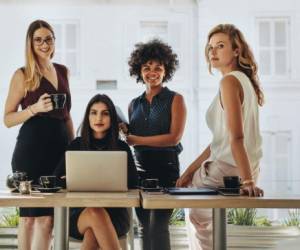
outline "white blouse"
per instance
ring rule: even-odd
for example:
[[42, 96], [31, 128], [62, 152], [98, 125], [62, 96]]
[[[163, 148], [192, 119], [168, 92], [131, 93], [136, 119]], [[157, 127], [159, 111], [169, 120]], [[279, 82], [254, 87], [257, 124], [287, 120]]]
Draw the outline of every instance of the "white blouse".
[[[251, 82], [247, 75], [240, 71], [233, 71], [225, 75], [231, 75], [237, 78], [241, 85], [242, 86], [244, 99], [242, 105], [243, 124], [244, 136], [244, 145], [249, 158], [252, 175], [254, 177], [258, 176], [259, 168], [259, 162], [262, 156], [262, 139], [260, 134], [258, 104], [257, 97]], [[232, 154], [229, 138], [229, 131], [226, 125], [225, 114], [220, 101], [220, 95], [217, 94], [207, 111], [206, 116], [207, 124], [213, 135], [212, 143], [210, 147], [211, 153], [209, 161], [222, 161], [236, 167], [236, 164]]]

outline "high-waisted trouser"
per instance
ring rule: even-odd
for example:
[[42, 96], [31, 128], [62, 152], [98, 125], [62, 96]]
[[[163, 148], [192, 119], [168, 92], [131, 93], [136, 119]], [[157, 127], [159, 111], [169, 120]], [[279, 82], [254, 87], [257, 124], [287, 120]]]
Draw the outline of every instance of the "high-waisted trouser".
[[[192, 182], [192, 186], [197, 187], [219, 187], [223, 186], [223, 176], [240, 176], [239, 171], [237, 167], [231, 165], [224, 162], [218, 161], [211, 162], [204, 162], [202, 165], [194, 174]], [[212, 209], [200, 209], [190, 209], [189, 217], [196, 230], [196, 241], [194, 245], [200, 245], [203, 250], [213, 250], [212, 235]], [[252, 176], [256, 180], [257, 176]]]

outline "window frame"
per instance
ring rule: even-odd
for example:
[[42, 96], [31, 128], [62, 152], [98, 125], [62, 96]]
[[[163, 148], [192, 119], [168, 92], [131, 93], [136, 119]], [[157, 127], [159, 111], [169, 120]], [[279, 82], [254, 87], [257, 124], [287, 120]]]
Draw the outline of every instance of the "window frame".
[[[271, 56], [270, 65], [271, 69], [270, 70], [270, 74], [264, 74], [259, 70], [259, 74], [261, 79], [265, 81], [274, 82], [281, 82], [281, 80], [290, 80], [292, 75], [291, 62], [291, 17], [286, 15], [270, 16], [264, 15], [260, 15], [255, 17], [255, 24], [256, 48], [257, 56], [256, 56], [258, 63], [258, 70], [261, 64], [260, 59], [260, 54], [263, 49], [270, 51]], [[286, 32], [286, 46], [278, 46], [274, 44], [275, 38], [274, 24], [279, 21], [284, 21], [286, 25], [285, 24], [286, 29], [285, 34]], [[268, 22], [271, 26], [270, 30], [270, 34], [271, 44], [268, 46], [261, 46], [259, 43], [260, 36], [259, 32], [260, 28], [259, 26], [261, 22]], [[286, 74], [280, 74], [276, 73], [276, 67], [275, 54], [276, 50], [282, 50], [286, 51]]]
[[[293, 156], [293, 133], [291, 129], [283, 130], [274, 130], [271, 129], [267, 130], [262, 130], [261, 134], [263, 138], [263, 143], [262, 147], [264, 155], [260, 163], [261, 167], [261, 171], [260, 182], [271, 183], [272, 187], [275, 191], [278, 187], [278, 182], [287, 182], [294, 179], [292, 178], [293, 174], [293, 166], [292, 162]], [[285, 167], [286, 175], [278, 177], [280, 173], [279, 167], [278, 166], [278, 162], [285, 158]], [[278, 153], [278, 147], [280, 147], [280, 143], [282, 139], [285, 139], [286, 146], [286, 152]], [[287, 185], [287, 191], [292, 189], [292, 182]]]
[[[81, 51], [80, 30], [81, 24], [79, 19], [52, 19], [50, 22], [55, 30], [55, 26], [60, 26], [61, 30], [62, 28], [61, 35], [61, 47], [60, 49], [57, 45], [57, 32], [54, 30], [56, 37], [56, 41], [55, 54], [60, 54], [61, 56], [60, 60], [56, 61], [55, 56], [54, 54], [54, 60], [58, 63], [60, 63], [64, 65], [69, 69], [70, 73], [70, 78], [80, 80], [82, 74], [81, 59]], [[66, 45], [66, 38], [67, 36], [66, 25], [75, 25], [76, 48], [67, 48]], [[72, 70], [68, 64], [66, 60], [67, 60], [67, 53], [74, 53], [75, 55], [76, 64], [77, 72], [72, 74]]]

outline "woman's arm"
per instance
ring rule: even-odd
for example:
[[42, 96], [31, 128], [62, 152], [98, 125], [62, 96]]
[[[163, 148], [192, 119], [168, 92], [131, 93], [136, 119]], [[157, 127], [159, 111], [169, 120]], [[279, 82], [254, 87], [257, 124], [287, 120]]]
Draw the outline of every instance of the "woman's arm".
[[134, 160], [131, 150], [128, 145], [124, 142], [122, 142], [122, 148], [127, 152], [128, 162], [128, 188], [136, 188], [138, 185], [138, 178], [137, 169]]
[[18, 125], [26, 121], [33, 116], [40, 112], [47, 112], [53, 109], [53, 107], [49, 94], [43, 94], [36, 103], [30, 106], [26, 109], [21, 111], [17, 111], [22, 99], [25, 95], [25, 89], [24, 80], [25, 80], [23, 72], [19, 68], [15, 73], [12, 78], [7, 98], [5, 105], [4, 118], [4, 123], [6, 127], [10, 127]]
[[239, 82], [234, 76], [227, 76], [222, 79], [221, 85], [221, 100], [223, 107], [225, 115], [226, 123], [229, 133], [230, 144], [233, 156], [238, 168], [239, 168], [241, 177], [243, 180], [247, 180], [252, 179], [251, 170], [249, 161], [244, 144], [243, 120], [242, 109], [243, 95], [243, 91]]
[[221, 82], [221, 101], [225, 114], [226, 123], [229, 133], [230, 143], [232, 154], [237, 166], [239, 169], [242, 180], [246, 182], [244, 189], [251, 195], [259, 196], [261, 190], [256, 187], [252, 177], [249, 159], [244, 145], [243, 117], [242, 110], [242, 105], [244, 97], [242, 88], [238, 80], [234, 76], [230, 76], [230, 75], [223, 78]]
[[167, 134], [151, 136], [145, 136], [127, 135], [127, 141], [129, 145], [140, 145], [156, 147], [164, 147], [173, 146], [177, 145], [180, 141], [182, 137], [185, 125], [186, 119], [186, 107], [184, 101], [183, 95], [176, 94], [172, 103], [171, 112], [171, 123], [170, 132]]
[[203, 162], [209, 158], [210, 154], [210, 144], [200, 155], [195, 161], [191, 163], [184, 172], [178, 180], [177, 179], [176, 186], [179, 187], [185, 187], [190, 185], [195, 172], [200, 168]]
[[4, 118], [4, 123], [7, 128], [20, 124], [24, 122], [33, 116], [32, 112], [28, 109], [23, 110], [18, 112], [18, 108], [21, 101], [25, 94], [24, 77], [24, 76], [23, 72], [19, 69], [14, 74], [11, 81], [5, 105]]

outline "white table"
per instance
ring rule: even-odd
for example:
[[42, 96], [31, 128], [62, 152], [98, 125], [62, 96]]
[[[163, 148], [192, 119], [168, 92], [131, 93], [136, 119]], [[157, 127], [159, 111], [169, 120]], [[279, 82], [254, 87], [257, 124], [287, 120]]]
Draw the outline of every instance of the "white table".
[[0, 207], [9, 207], [13, 206], [18, 207], [55, 207], [54, 226], [54, 250], [68, 250], [68, 207], [140, 207], [140, 198], [138, 190], [131, 190], [127, 192], [68, 192], [48, 193], [32, 192], [31, 195], [22, 195], [18, 193], [12, 193], [8, 191], [0, 191]]
[[143, 208], [154, 209], [181, 208], [213, 208], [213, 250], [226, 250], [226, 208], [300, 208], [300, 195], [276, 195], [268, 194], [263, 197], [232, 196], [210, 195], [180, 195], [158, 194], [149, 194], [145, 192], [142, 192], [142, 204]]

